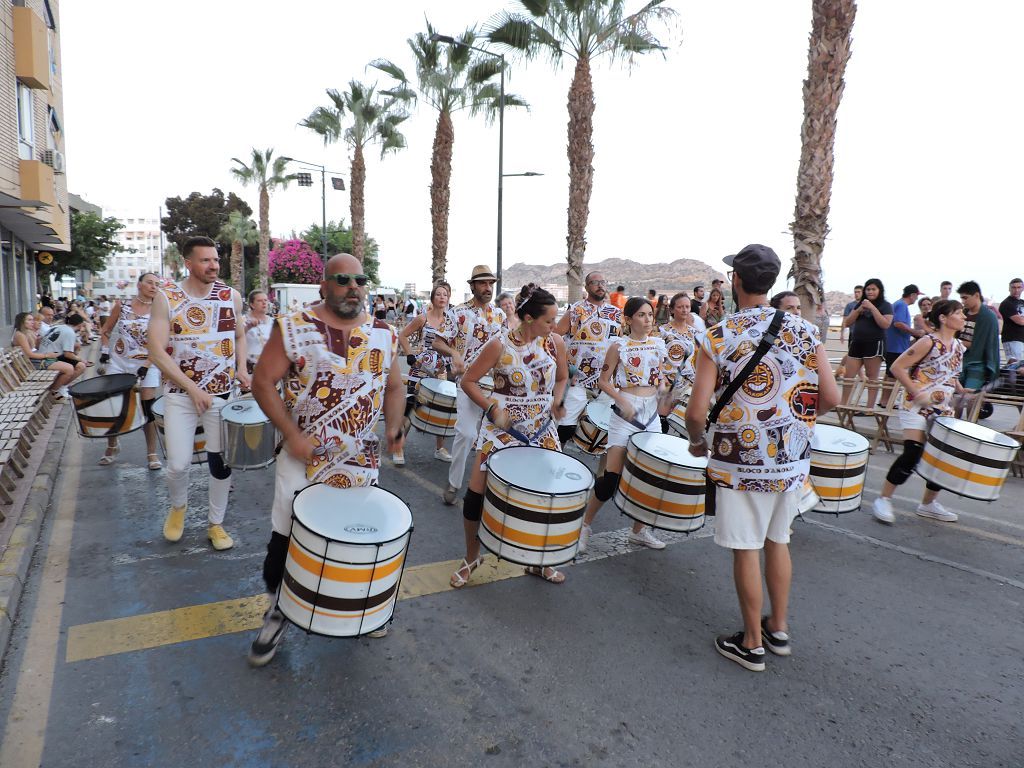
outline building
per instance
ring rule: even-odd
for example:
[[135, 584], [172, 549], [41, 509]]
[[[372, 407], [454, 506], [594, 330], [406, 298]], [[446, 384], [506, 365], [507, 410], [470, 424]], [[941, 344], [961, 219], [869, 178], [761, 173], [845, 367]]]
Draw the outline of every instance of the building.
[[541, 287], [553, 295], [557, 302], [562, 303], [566, 303], [568, 300], [568, 289], [567, 285], [553, 284], [543, 284]]
[[70, 250], [70, 224], [65, 167], [58, 0], [0, 0], [0, 327], [10, 328], [17, 313], [35, 308], [37, 290], [35, 265], [38, 259], [48, 259], [48, 253]]
[[146, 272], [161, 274], [162, 254], [162, 236], [159, 217], [155, 215], [146, 216], [135, 212], [108, 210], [107, 215], [115, 218], [125, 226], [117, 234], [118, 241], [125, 251], [113, 254], [107, 260], [107, 269], [93, 276], [91, 291], [93, 297], [103, 295], [123, 298], [135, 296], [138, 279]]

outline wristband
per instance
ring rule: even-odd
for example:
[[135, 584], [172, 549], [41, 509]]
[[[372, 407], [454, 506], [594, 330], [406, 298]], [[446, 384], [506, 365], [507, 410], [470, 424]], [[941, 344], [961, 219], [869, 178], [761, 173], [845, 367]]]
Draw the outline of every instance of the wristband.
[[484, 412], [484, 416], [491, 422], [490, 414], [491, 410], [498, 404], [495, 402], [491, 402], [490, 404]]
[[697, 441], [689, 437], [689, 444], [693, 446], [697, 446], [702, 444], [706, 444], [706, 436], [701, 436]]

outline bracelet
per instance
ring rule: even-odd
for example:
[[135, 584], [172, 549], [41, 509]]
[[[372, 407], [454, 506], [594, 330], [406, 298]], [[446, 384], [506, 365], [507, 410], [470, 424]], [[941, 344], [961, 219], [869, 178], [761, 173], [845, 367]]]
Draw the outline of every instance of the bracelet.
[[689, 444], [693, 446], [697, 446], [702, 444], [706, 444], [706, 437], [702, 436], [697, 440], [689, 438]]
[[495, 402], [491, 402], [490, 404], [484, 412], [484, 416], [491, 422], [490, 414], [491, 410], [498, 404]]

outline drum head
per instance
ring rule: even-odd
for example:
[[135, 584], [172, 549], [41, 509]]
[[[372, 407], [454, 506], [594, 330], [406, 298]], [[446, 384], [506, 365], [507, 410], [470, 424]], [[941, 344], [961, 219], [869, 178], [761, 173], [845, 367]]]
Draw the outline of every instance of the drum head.
[[110, 374], [112, 375], [99, 376], [79, 382], [68, 389], [73, 397], [94, 397], [98, 395], [108, 395], [115, 394], [132, 389], [137, 381], [137, 376], [130, 374]]
[[419, 387], [426, 391], [454, 398], [457, 393], [457, 388], [454, 382], [432, 378], [425, 378], [420, 380]]
[[829, 425], [817, 424], [814, 429], [811, 445], [812, 450], [825, 453], [841, 454], [845, 455], [863, 452], [869, 450], [869, 442], [865, 437], [846, 429]]
[[639, 432], [630, 437], [630, 442], [636, 446], [640, 451], [672, 464], [687, 467], [705, 469], [709, 460], [705, 457], [697, 457], [690, 454], [687, 441], [673, 435], [651, 432]]
[[240, 398], [227, 403], [221, 410], [221, 417], [224, 421], [244, 425], [254, 425], [266, 423], [268, 420], [256, 401], [252, 398]]
[[935, 423], [951, 431], [982, 442], [994, 444], [1010, 448], [1018, 447], [1019, 443], [1010, 437], [1001, 433], [974, 423], [956, 419], [951, 417], [940, 417], [935, 420]]
[[319, 483], [306, 487], [296, 495], [293, 502], [293, 512], [297, 520], [310, 530], [327, 539], [349, 543], [382, 543], [394, 540], [406, 534], [412, 526], [412, 516], [408, 506], [396, 495], [375, 486], [341, 489]]
[[580, 493], [588, 491], [594, 483], [593, 475], [586, 465], [574, 458], [559, 452], [530, 446], [516, 446], [499, 450], [487, 459], [489, 470], [496, 478], [511, 486], [532, 492], [554, 496]]
[[587, 404], [585, 410], [587, 418], [597, 427], [605, 431], [610, 430], [611, 405], [604, 401], [595, 401]]

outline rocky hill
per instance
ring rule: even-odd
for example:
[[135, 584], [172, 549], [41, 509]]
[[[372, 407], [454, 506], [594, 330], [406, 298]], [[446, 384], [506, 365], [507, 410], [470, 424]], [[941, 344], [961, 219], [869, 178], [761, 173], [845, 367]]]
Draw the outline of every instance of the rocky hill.
[[[695, 285], [702, 284], [708, 291], [714, 278], [726, 279], [724, 273], [705, 263], [691, 259], [680, 259], [667, 263], [641, 264], [628, 259], [612, 258], [599, 262], [589, 262], [584, 265], [584, 273], [600, 271], [608, 281], [609, 291], [614, 291], [617, 285], [622, 284], [629, 295], [642, 295], [652, 288], [659, 294], [670, 294], [684, 290], [690, 293]], [[552, 265], [537, 265], [517, 263], [503, 269], [503, 284], [509, 291], [527, 283], [567, 285], [565, 261]]]

